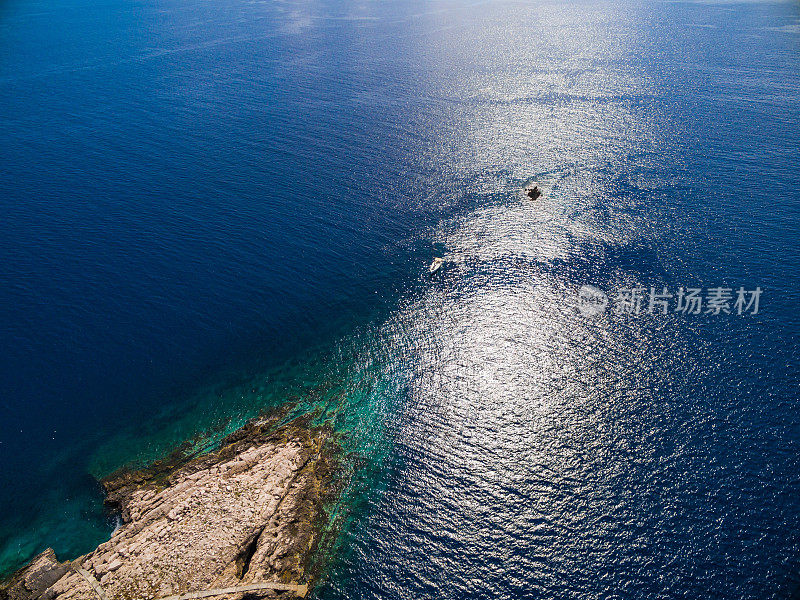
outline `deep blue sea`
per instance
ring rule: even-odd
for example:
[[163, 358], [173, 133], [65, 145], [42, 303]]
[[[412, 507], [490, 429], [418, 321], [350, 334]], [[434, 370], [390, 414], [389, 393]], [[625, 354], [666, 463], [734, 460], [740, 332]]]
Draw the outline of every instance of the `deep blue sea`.
[[[63, 560], [90, 550], [114, 529], [96, 479], [125, 464], [144, 464], [187, 440], [206, 445], [263, 409], [290, 401], [335, 425], [353, 459], [346, 492], [331, 509], [331, 550], [319, 599], [755, 599], [800, 598], [800, 3], [794, 1], [618, 1], [2, 0], [0, 15], [0, 572], [7, 573], [50, 545]], [[607, 294], [607, 310], [588, 315], [579, 292], [587, 284]], [[700, 289], [701, 314], [678, 310], [679, 289]], [[739, 289], [761, 292], [758, 311], [736, 303]], [[535, 183], [545, 194], [534, 202], [522, 190]], [[434, 256], [445, 258], [441, 272], [427, 273]], [[732, 294], [716, 315], [712, 296]], [[651, 305], [651, 289], [673, 297]]]

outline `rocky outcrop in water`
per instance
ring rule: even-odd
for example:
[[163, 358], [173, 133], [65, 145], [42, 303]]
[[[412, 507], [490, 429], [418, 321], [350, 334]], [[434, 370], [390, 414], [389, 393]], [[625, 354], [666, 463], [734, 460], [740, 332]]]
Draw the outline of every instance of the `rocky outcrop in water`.
[[70, 563], [60, 563], [50, 548], [0, 586], [0, 600], [146, 600], [198, 591], [265, 584], [269, 587], [214, 596], [225, 599], [302, 595], [312, 575], [310, 561], [320, 541], [324, 502], [329, 493], [335, 465], [331, 455], [331, 435], [328, 429], [295, 422], [277, 428], [277, 417], [257, 419], [224, 440], [217, 451], [190, 459], [163, 461], [141, 471], [121, 471], [104, 480], [108, 505], [119, 512], [123, 522], [108, 541]]

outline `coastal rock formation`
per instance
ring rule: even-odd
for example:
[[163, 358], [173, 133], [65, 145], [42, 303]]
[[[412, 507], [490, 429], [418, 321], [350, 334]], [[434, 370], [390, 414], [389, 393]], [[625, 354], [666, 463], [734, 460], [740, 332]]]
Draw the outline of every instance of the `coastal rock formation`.
[[198, 591], [277, 582], [274, 587], [214, 596], [227, 599], [303, 595], [310, 577], [310, 559], [319, 542], [323, 503], [329, 490], [335, 463], [330, 455], [330, 431], [296, 422], [277, 427], [277, 417], [256, 419], [224, 440], [217, 451], [181, 461], [166, 460], [140, 471], [118, 472], [102, 482], [107, 492], [107, 504], [120, 512], [122, 523], [108, 541], [70, 563], [60, 563], [50, 548], [0, 586], [0, 600], [146, 600]]

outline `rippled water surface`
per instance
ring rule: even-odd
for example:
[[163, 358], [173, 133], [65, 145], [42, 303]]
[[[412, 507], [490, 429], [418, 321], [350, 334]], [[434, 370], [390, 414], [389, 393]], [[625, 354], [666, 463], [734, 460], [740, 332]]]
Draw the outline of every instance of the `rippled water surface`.
[[[795, 2], [396, 2], [12, 0], [0, 6], [0, 205], [5, 232], [0, 237], [0, 571], [14, 568], [50, 544], [63, 559], [86, 552], [112, 531], [95, 479], [125, 463], [148, 461], [199, 432], [228, 432], [262, 409], [292, 399], [336, 426], [353, 457], [346, 492], [332, 512], [327, 578], [315, 592], [319, 598], [794, 598], [800, 591], [800, 316], [800, 209], [800, 6]], [[577, 292], [589, 283], [613, 295], [619, 288], [763, 288], [759, 314], [581, 314]], [[535, 182], [545, 193], [534, 203], [522, 191]], [[426, 272], [434, 255], [446, 259], [439, 274]]]

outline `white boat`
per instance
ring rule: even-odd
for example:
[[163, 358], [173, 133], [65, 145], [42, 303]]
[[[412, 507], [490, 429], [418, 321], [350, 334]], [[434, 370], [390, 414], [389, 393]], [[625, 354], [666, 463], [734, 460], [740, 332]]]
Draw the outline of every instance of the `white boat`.
[[442, 266], [444, 262], [444, 259], [440, 257], [435, 257], [429, 268], [429, 273], [434, 273], [438, 271]]

